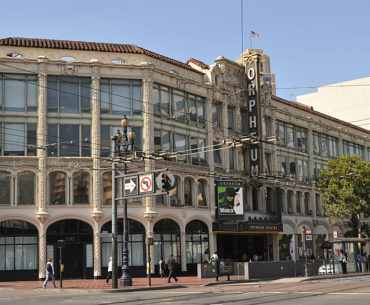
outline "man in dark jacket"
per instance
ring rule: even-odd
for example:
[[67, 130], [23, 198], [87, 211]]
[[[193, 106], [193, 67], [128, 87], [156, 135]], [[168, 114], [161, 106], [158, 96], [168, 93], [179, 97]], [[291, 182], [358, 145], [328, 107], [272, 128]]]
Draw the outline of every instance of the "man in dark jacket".
[[178, 281], [175, 275], [176, 267], [176, 260], [174, 259], [173, 254], [170, 254], [170, 257], [168, 261], [168, 265], [169, 273], [168, 278], [168, 282], [169, 284], [172, 276], [176, 282]]

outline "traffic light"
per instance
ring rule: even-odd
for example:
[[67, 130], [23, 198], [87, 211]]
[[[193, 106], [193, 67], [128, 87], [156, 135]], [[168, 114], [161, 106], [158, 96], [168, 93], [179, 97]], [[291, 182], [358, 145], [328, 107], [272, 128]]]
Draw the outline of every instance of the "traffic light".
[[174, 188], [176, 184], [176, 182], [175, 177], [171, 174], [167, 172], [163, 172], [159, 174], [156, 179], [157, 188], [165, 192], [166, 192]]

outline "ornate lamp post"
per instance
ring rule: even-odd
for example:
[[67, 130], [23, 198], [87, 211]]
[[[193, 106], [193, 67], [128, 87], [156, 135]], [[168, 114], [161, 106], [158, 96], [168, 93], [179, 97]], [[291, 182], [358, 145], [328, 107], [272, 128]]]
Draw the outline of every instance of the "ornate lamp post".
[[[132, 128], [128, 133], [129, 120], [127, 118], [125, 114], [121, 121], [121, 125], [123, 129], [123, 134], [118, 129], [115, 135], [112, 139], [114, 142], [114, 153], [115, 157], [123, 156], [127, 154], [129, 150], [133, 153], [134, 151], [134, 142], [136, 135]], [[127, 202], [127, 199], [123, 199], [123, 238], [122, 261], [122, 275], [120, 279], [120, 286], [132, 286], [132, 279], [128, 271], [128, 242], [129, 238], [128, 233]], [[116, 180], [115, 167], [112, 174], [115, 176], [112, 176], [113, 180], [112, 189], [113, 205], [117, 206], [116, 205], [116, 195], [115, 184]], [[112, 231], [113, 239], [116, 238], [114, 230], [114, 224], [116, 227], [117, 219], [117, 213], [111, 217], [115, 218], [115, 222], [112, 218]], [[113, 271], [114, 271], [114, 251], [116, 251], [112, 245], [112, 253]], [[126, 162], [123, 165], [123, 175], [126, 175], [127, 171]], [[112, 271], [112, 282], [114, 279]], [[116, 259], [115, 264], [117, 264], [117, 260]], [[111, 209], [114, 211], [114, 208]]]

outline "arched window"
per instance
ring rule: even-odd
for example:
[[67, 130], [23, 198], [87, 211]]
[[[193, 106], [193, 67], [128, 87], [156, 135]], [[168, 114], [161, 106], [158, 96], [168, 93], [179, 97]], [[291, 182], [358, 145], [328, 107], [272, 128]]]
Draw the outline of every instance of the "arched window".
[[73, 174], [73, 203], [76, 204], [88, 204], [89, 202], [89, 173], [80, 171]]
[[161, 256], [165, 259], [169, 257], [171, 252], [177, 260], [179, 264], [181, 263], [180, 258], [181, 253], [180, 248], [180, 229], [177, 223], [172, 220], [168, 219], [164, 219], [159, 221], [155, 224], [153, 229], [154, 235], [154, 260], [156, 264], [159, 260]]
[[321, 216], [321, 203], [320, 194], [316, 193], [318, 194], [315, 194], [316, 208], [316, 214], [317, 216]]
[[287, 190], [287, 203], [288, 213], [291, 214], [293, 213], [293, 191], [289, 190], [288, 192]]
[[[129, 257], [129, 266], [144, 266], [146, 261], [145, 244], [145, 235], [146, 237], [145, 227], [141, 223], [131, 219], [128, 219], [128, 223], [129, 239], [128, 243]], [[111, 255], [112, 237], [102, 237], [102, 267], [107, 267], [109, 262], [109, 258]], [[122, 266], [122, 245], [123, 223], [123, 219], [117, 219], [117, 231], [119, 236], [117, 245], [118, 253], [118, 266]], [[112, 232], [112, 222], [110, 221], [103, 225], [101, 231]]]
[[300, 214], [302, 212], [301, 209], [302, 193], [298, 191], [296, 194], [296, 212]]
[[310, 203], [310, 193], [306, 192], [304, 195], [304, 199], [305, 213], [307, 215], [312, 215], [312, 211]]
[[254, 187], [252, 189], [252, 197], [253, 211], [257, 211], [259, 210], [258, 197], [258, 189]]
[[185, 206], [192, 206], [193, 204], [192, 192], [193, 188], [193, 183], [192, 179], [189, 178], [185, 178], [184, 183], [184, 194]]
[[266, 212], [271, 213], [273, 212], [272, 200], [272, 196], [273, 192], [272, 188], [268, 187], [266, 189]]
[[207, 225], [201, 221], [197, 220], [194, 220], [187, 224], [186, 229], [186, 260], [187, 264], [193, 264], [202, 263], [206, 261], [209, 257], [209, 234]]
[[17, 205], [34, 205], [35, 203], [35, 174], [32, 172], [23, 172], [19, 174], [18, 179], [18, 198]]
[[281, 210], [282, 212], [286, 211], [285, 202], [285, 191], [282, 189], [280, 189], [280, 198]]
[[38, 232], [36, 227], [27, 222], [19, 220], [9, 220], [0, 222], [0, 271], [11, 270], [36, 270], [38, 267]]
[[103, 204], [112, 204], [112, 172], [107, 172], [103, 174]]
[[176, 187], [169, 191], [170, 205], [173, 206], [180, 206], [181, 204], [181, 200], [179, 188], [179, 183], [180, 179], [178, 177], [174, 176], [174, 177], [176, 181]]
[[50, 173], [49, 177], [50, 189], [50, 205], [61, 205], [66, 204], [66, 174], [63, 172], [58, 171]]
[[0, 173], [0, 205], [9, 205], [11, 204], [11, 200], [10, 196], [11, 192], [10, 193], [11, 187], [11, 177], [10, 172], [7, 172], [3, 171], [1, 172]]
[[198, 189], [198, 197], [197, 195], [198, 205], [200, 207], [206, 207], [207, 205], [207, 198], [206, 193], [207, 187], [207, 182], [204, 180], [199, 180]]

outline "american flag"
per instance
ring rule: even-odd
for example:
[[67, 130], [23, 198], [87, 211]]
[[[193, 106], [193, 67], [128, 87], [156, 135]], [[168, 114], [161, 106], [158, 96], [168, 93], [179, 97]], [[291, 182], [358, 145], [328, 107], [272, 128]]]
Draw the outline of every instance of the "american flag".
[[261, 35], [259, 33], [252, 31], [251, 32], [251, 36], [254, 37], [258, 37]]

